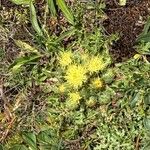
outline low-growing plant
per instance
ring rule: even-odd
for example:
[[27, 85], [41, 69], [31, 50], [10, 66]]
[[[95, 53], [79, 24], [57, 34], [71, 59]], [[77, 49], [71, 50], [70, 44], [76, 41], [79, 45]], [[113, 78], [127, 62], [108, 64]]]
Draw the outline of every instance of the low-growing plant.
[[[0, 121], [6, 125], [2, 128], [5, 130], [2, 141], [3, 145], [0, 145], [0, 149], [24, 149], [42, 150], [57, 149], [71, 149], [71, 147], [76, 147], [76, 149], [91, 149], [98, 150], [105, 149], [112, 150], [119, 149], [128, 150], [148, 148], [149, 144], [147, 141], [148, 137], [146, 130], [149, 130], [149, 96], [150, 86], [149, 79], [150, 75], [149, 63], [145, 55], [137, 54], [131, 59], [123, 63], [113, 64], [111, 57], [109, 53], [109, 49], [113, 41], [119, 38], [115, 35], [106, 36], [101, 26], [97, 25], [89, 31], [84, 24], [80, 23], [81, 27], [74, 26], [66, 33], [58, 37], [54, 34], [50, 34], [38, 25], [38, 21], [32, 1], [30, 1], [30, 7], [34, 23], [33, 27], [38, 34], [31, 43], [20, 40], [14, 40], [15, 44], [19, 47], [20, 53], [14, 61], [9, 67], [7, 77], [4, 86], [9, 88], [17, 86], [18, 90], [17, 94], [12, 97], [12, 101], [9, 101], [10, 106], [4, 108], [9, 111], [6, 116], [11, 115], [10, 120], [1, 112]], [[86, 8], [85, 5], [75, 9], [80, 10], [79, 15], [79, 19], [83, 15], [82, 8]], [[70, 41], [64, 46], [63, 41], [70, 38], [74, 39]], [[100, 8], [96, 7], [98, 11], [97, 14], [102, 12], [101, 8], [103, 3], [101, 3]], [[55, 6], [50, 12], [55, 16]], [[55, 1], [48, 1], [51, 8]], [[72, 20], [69, 14], [67, 21]], [[64, 3], [59, 9], [65, 8]], [[148, 45], [143, 48], [147, 51]]]

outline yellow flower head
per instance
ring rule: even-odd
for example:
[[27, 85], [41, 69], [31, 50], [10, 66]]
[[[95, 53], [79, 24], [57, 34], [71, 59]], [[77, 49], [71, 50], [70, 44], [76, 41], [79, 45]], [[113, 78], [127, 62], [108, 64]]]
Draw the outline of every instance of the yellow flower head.
[[87, 70], [92, 73], [95, 72], [99, 72], [97, 71], [103, 70], [104, 66], [104, 63], [101, 57], [97, 56], [93, 56], [89, 61], [87, 66]]
[[64, 93], [66, 88], [63, 84], [58, 87], [58, 88], [61, 93]]
[[74, 103], [78, 104], [80, 99], [81, 99], [80, 94], [77, 92], [73, 93], [70, 93], [69, 95], [70, 101], [74, 102]]
[[67, 65], [71, 64], [72, 60], [71, 57], [72, 59], [73, 53], [70, 51], [65, 51], [67, 52], [62, 52], [60, 53], [59, 62], [62, 67], [69, 66]]
[[79, 88], [77, 87], [82, 86], [83, 82], [85, 82], [87, 78], [86, 77], [86, 72], [85, 68], [80, 65], [70, 65], [67, 70], [66, 73], [65, 79], [67, 80], [68, 84], [69, 84], [75, 88]]
[[95, 78], [92, 82], [92, 86], [95, 88], [102, 88], [103, 86], [103, 81], [99, 78]]

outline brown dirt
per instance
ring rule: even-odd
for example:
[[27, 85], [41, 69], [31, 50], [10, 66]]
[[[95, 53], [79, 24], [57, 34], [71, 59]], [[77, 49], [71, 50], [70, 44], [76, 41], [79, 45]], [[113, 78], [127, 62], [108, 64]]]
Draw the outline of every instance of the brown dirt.
[[3, 7], [15, 7], [17, 6], [10, 1], [8, 0], [0, 0], [0, 4], [2, 4], [0, 6], [3, 5]]
[[105, 13], [107, 14], [108, 18], [104, 23], [104, 26], [106, 30], [107, 34], [118, 33], [120, 38], [112, 47], [112, 48], [110, 51], [112, 55], [114, 60], [117, 62], [123, 61], [129, 58], [135, 54], [135, 50], [134, 46], [136, 41], [136, 39], [141, 32], [142, 32], [144, 24], [148, 16], [149, 14], [150, 16], [150, 0], [127, 0], [127, 5], [123, 7], [119, 6], [117, 0], [105, 0], [106, 2], [106, 6]]

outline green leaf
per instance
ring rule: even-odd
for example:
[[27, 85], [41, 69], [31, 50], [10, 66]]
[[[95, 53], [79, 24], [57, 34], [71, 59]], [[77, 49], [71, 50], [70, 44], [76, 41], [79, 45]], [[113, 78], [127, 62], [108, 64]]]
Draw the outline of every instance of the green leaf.
[[140, 45], [138, 47], [137, 52], [144, 55], [150, 55], [150, 42], [145, 43], [144, 42], [140, 43]]
[[57, 4], [63, 13], [67, 20], [67, 21], [73, 25], [74, 25], [74, 17], [66, 4], [64, 0], [57, 0]]
[[55, 145], [57, 143], [57, 139], [56, 134], [53, 130], [45, 130], [47, 131], [43, 131], [39, 133], [37, 139], [38, 137], [38, 141], [40, 141], [42, 143], [50, 144]]
[[135, 93], [130, 103], [130, 105], [132, 108], [136, 106], [136, 104], [140, 98], [140, 92], [136, 93]]
[[28, 148], [26, 146], [22, 145], [16, 145], [14, 146], [8, 150], [28, 150]]
[[27, 43], [20, 40], [15, 40], [15, 44], [19, 47], [26, 52], [30, 52], [34, 53], [39, 54], [38, 50], [35, 48], [31, 46]]
[[33, 150], [37, 150], [36, 136], [34, 133], [30, 133], [24, 132], [22, 136], [25, 143]]
[[14, 63], [10, 65], [9, 69], [13, 69], [12, 70], [15, 74], [16, 70], [17, 72], [19, 68], [20, 70], [21, 66], [22, 66], [29, 63], [34, 61], [39, 58], [40, 58], [40, 56], [34, 55], [32, 56], [26, 56], [16, 59]]
[[52, 143], [49, 141], [51, 141], [50, 137], [51, 138], [48, 134], [47, 132], [43, 131], [39, 133], [38, 136], [38, 140], [43, 143], [47, 144]]
[[148, 117], [144, 119], [144, 125], [146, 129], [150, 131], [150, 117], [149, 119]]
[[148, 32], [150, 27], [150, 17], [149, 17], [144, 27], [143, 31], [139, 36], [137, 40], [138, 41], [139, 41], [146, 35], [147, 35]]
[[35, 8], [32, 1], [30, 3], [30, 12], [31, 22], [34, 29], [37, 33], [39, 36], [43, 36], [42, 30], [41, 30], [39, 25], [38, 22]]
[[56, 10], [54, 2], [54, 0], [47, 0], [48, 5], [51, 13], [53, 15], [51, 16], [56, 16]]
[[3, 146], [0, 144], [0, 150], [4, 150]]
[[43, 150], [45, 150], [50, 149], [51, 146], [51, 149], [51, 150], [55, 149], [59, 150], [62, 145], [62, 141], [58, 139], [60, 138], [57, 137], [57, 134], [55, 130], [51, 129], [43, 131], [42, 131], [38, 134], [37, 139], [39, 143], [41, 150], [43, 147]]
[[143, 34], [147, 34], [149, 30], [150, 26], [150, 17], [149, 17], [145, 25], [143, 30]]
[[30, 0], [9, 0], [12, 2], [16, 4], [17, 5], [29, 5], [30, 4]]
[[144, 98], [144, 102], [147, 106], [148, 105], [150, 104], [150, 94], [149, 93], [145, 95]]
[[150, 32], [149, 32], [146, 34], [141, 36], [137, 39], [138, 43], [140, 41], [146, 42], [150, 42]]
[[150, 150], [150, 142], [142, 149], [145, 150]]

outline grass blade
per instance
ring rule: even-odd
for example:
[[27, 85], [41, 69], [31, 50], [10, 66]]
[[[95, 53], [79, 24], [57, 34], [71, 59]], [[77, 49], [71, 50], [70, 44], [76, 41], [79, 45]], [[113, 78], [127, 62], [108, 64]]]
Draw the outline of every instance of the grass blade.
[[138, 42], [143, 40], [145, 42], [149, 42], [150, 40], [150, 33], [148, 32], [150, 28], [150, 17], [149, 17], [144, 27], [143, 31], [139, 36], [137, 39], [137, 43]]
[[30, 3], [30, 12], [31, 22], [34, 29], [37, 33], [39, 36], [43, 36], [43, 34], [38, 23], [37, 16], [36, 15], [36, 11], [32, 1]]
[[144, 27], [142, 34], [144, 35], [148, 33], [150, 26], [150, 17], [149, 17]]
[[67, 20], [67, 21], [73, 25], [74, 25], [74, 17], [66, 4], [64, 0], [57, 0], [57, 4], [63, 13]]
[[59, 38], [55, 41], [58, 42], [63, 40], [67, 37], [71, 37], [70, 36], [74, 35], [74, 34], [76, 30], [74, 27], [73, 29], [69, 29], [71, 30], [65, 32], [61, 35], [59, 36], [61, 37], [57, 37]]
[[[8, 150], [28, 150], [28, 148], [24, 145], [16, 145], [11, 148]], [[0, 148], [0, 150], [1, 150], [1, 149]]]
[[29, 5], [30, 4], [30, 0], [9, 0], [12, 2], [16, 4], [17, 5]]
[[13, 70], [12, 71], [13, 73], [14, 71], [14, 73], [18, 71], [22, 66], [35, 61], [38, 62], [36, 60], [40, 58], [40, 56], [36, 55], [32, 55], [34, 56], [27, 56], [21, 57], [17, 59], [16, 59], [14, 63], [10, 65], [9, 69]]
[[48, 6], [53, 17], [54, 16], [55, 18], [56, 14], [56, 8], [55, 7], [54, 0], [47, 0]]
[[137, 42], [143, 41], [144, 42], [150, 42], [150, 32], [147, 32], [149, 33], [139, 36], [139, 39], [138, 37]]

